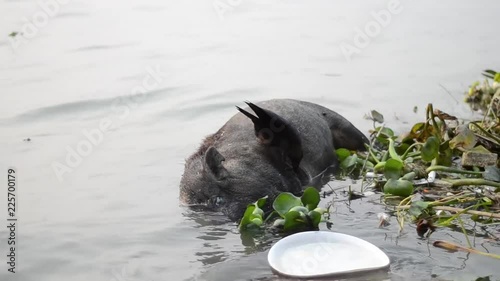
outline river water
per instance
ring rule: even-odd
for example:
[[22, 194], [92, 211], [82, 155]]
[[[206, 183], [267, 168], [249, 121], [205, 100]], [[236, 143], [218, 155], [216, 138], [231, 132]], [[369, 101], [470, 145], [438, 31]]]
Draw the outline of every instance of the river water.
[[[7, 167], [14, 167], [17, 176], [16, 235], [16, 273], [7, 272], [8, 228], [0, 226], [0, 280], [44, 281], [67, 280], [278, 280], [267, 265], [267, 251], [280, 237], [268, 236], [253, 239], [240, 236], [236, 226], [220, 215], [192, 212], [178, 205], [178, 187], [184, 161], [197, 147], [204, 136], [214, 132], [236, 112], [234, 105], [273, 98], [295, 98], [319, 103], [341, 113], [366, 134], [373, 124], [362, 117], [373, 108], [385, 114], [387, 125], [400, 133], [423, 118], [427, 102], [448, 113], [466, 118], [477, 118], [462, 101], [468, 85], [480, 78], [481, 70], [500, 66], [500, 40], [496, 23], [500, 2], [492, 0], [479, 3], [471, 1], [265, 1], [261, 0], [181, 1], [96, 1], [1, 0], [0, 5], [1, 22], [0, 29], [0, 163], [1, 171], [0, 211], [3, 224], [7, 225]], [[360, 278], [373, 280], [473, 280], [480, 276], [492, 275], [492, 280], [500, 280], [498, 261], [475, 255], [448, 252], [432, 247], [433, 239], [449, 240], [466, 245], [460, 230], [440, 229], [428, 240], [420, 240], [410, 224], [399, 237], [396, 220], [386, 228], [378, 228], [377, 213], [385, 211], [377, 195], [347, 203], [343, 191], [357, 184], [347, 181], [330, 183], [338, 192], [322, 200], [322, 205], [335, 200], [332, 230], [357, 236], [376, 244], [390, 256], [392, 264], [389, 271]], [[474, 241], [477, 248], [498, 253], [500, 248], [478, 236]], [[22, 32], [13, 37], [7, 36], [13, 31]]]

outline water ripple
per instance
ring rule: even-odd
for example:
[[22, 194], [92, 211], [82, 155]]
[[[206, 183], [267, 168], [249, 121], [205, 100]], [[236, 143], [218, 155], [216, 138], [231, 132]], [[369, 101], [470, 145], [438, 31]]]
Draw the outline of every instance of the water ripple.
[[[15, 122], [41, 121], [57, 117], [72, 116], [76, 116], [104, 110], [113, 110], [113, 104], [122, 99], [127, 98], [133, 102], [140, 96], [138, 95], [129, 95], [119, 96], [103, 99], [91, 99], [58, 104], [39, 108], [22, 113], [16, 116], [10, 121]], [[177, 92], [177, 88], [171, 87], [167, 87], [145, 93], [145, 97], [140, 97], [138, 104], [149, 103], [159, 100]]]
[[137, 45], [141, 42], [135, 41], [135, 42], [131, 42], [122, 44], [110, 45], [95, 45], [87, 46], [71, 50], [71, 52], [81, 52], [85, 51], [104, 50], [115, 49], [132, 46]]

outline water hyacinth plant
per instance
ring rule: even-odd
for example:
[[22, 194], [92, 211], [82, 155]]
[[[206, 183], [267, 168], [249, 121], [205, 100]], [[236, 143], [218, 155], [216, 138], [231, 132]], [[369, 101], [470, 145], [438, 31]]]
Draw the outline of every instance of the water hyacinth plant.
[[[497, 225], [500, 220], [500, 173], [498, 155], [500, 151], [500, 73], [488, 70], [483, 73], [488, 79], [482, 84], [474, 83], [466, 94], [466, 101], [475, 110], [480, 110], [485, 116], [479, 121], [463, 120], [434, 108], [432, 104], [428, 104], [425, 113], [425, 119], [411, 126], [408, 132], [398, 135], [390, 128], [385, 126], [383, 114], [373, 110], [368, 117], [373, 123], [373, 128], [370, 132], [370, 141], [366, 152], [356, 152], [341, 148], [335, 151], [339, 161], [340, 172], [337, 178], [344, 179], [348, 177], [355, 179], [362, 178], [361, 193], [356, 194], [349, 189], [349, 201], [362, 197], [366, 190], [382, 191], [381, 198], [389, 211], [383, 216], [379, 228], [383, 226], [390, 216], [396, 216], [400, 233], [407, 222], [414, 223], [418, 235], [427, 238], [439, 227], [449, 227], [462, 230], [468, 241], [470, 233], [482, 232], [484, 236], [493, 239], [499, 239], [486, 230], [489, 225]], [[272, 225], [285, 232], [292, 232], [316, 229], [328, 211], [317, 207], [320, 200], [319, 191], [309, 187], [300, 198], [288, 193], [278, 194], [272, 205], [274, 210], [265, 220], [263, 207], [267, 198], [263, 198], [249, 205], [240, 224], [240, 231], [252, 228], [262, 229], [266, 226]], [[481, 253], [473, 248], [470, 242], [467, 249], [474, 253]], [[445, 241], [440, 241], [437, 245], [447, 245]]]
[[383, 124], [384, 116], [373, 110], [368, 118], [374, 122], [374, 128], [371, 132], [371, 142], [366, 153], [357, 153], [341, 149], [336, 151], [345, 175], [363, 175], [364, 185], [362, 189], [374, 188], [383, 192], [386, 205], [394, 208], [401, 232], [406, 220], [415, 223], [418, 236], [430, 235], [438, 227], [448, 227], [461, 228], [466, 237], [468, 232], [466, 221], [475, 221], [468, 226], [475, 228], [476, 222], [483, 226], [500, 221], [500, 172], [498, 158], [500, 150], [500, 73], [488, 70], [483, 74], [490, 79], [481, 84], [474, 83], [467, 94], [466, 102], [470, 103], [472, 108], [483, 112], [484, 118], [478, 121], [465, 121], [436, 109], [430, 103], [426, 108], [424, 121], [414, 124], [408, 132], [398, 136]]
[[260, 199], [255, 202], [248, 205], [243, 217], [240, 222], [239, 228], [242, 232], [247, 229], [264, 227], [266, 222], [270, 221], [275, 217], [272, 227], [277, 228], [285, 232], [293, 232], [309, 230], [317, 230], [318, 226], [327, 210], [319, 207], [320, 197], [319, 191], [313, 187], [308, 187], [304, 192], [300, 198], [288, 192], [280, 193], [275, 199], [272, 204], [273, 210], [264, 221], [263, 207], [266, 204], [267, 196]]

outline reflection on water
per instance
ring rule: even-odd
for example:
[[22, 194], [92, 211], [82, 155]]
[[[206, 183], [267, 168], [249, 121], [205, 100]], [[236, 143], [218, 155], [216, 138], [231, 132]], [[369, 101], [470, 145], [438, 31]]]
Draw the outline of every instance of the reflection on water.
[[[327, 192], [330, 188], [338, 191], [335, 193], [329, 192], [327, 197], [322, 199], [322, 204], [333, 202], [332, 211], [332, 231], [354, 235], [377, 245], [390, 256], [391, 264], [390, 269], [340, 277], [326, 280], [428, 280], [442, 276], [442, 280], [470, 280], [475, 276], [485, 275], [484, 269], [490, 274], [494, 274], [494, 267], [487, 267], [481, 265], [482, 270], [471, 271], [470, 267], [486, 262], [489, 266], [493, 266], [496, 261], [478, 256], [471, 256], [466, 253], [459, 253], [455, 259], [452, 254], [432, 246], [432, 242], [439, 239], [454, 241], [461, 244], [466, 243], [460, 229], [453, 231], [446, 229], [439, 229], [433, 235], [431, 240], [418, 237], [414, 226], [408, 225], [400, 235], [397, 221], [392, 216], [390, 225], [383, 228], [378, 227], [377, 213], [387, 211], [385, 207], [379, 203], [379, 196], [375, 195], [349, 202], [347, 191], [349, 187], [359, 188], [359, 184], [354, 184], [350, 181], [338, 181], [323, 189]], [[198, 228], [201, 235], [196, 238], [202, 240], [203, 251], [199, 251], [195, 254], [203, 258], [198, 260], [208, 267], [203, 272], [188, 280], [296, 280], [288, 278], [280, 277], [271, 271], [267, 262], [267, 253], [273, 244], [280, 239], [281, 235], [268, 232], [251, 232], [237, 233], [235, 224], [226, 220], [221, 216], [208, 213], [193, 212], [188, 215], [189, 219], [193, 219], [198, 223], [192, 227]], [[219, 241], [221, 236], [235, 244], [230, 247], [223, 248], [219, 247], [227, 241]], [[489, 252], [496, 249], [494, 244], [484, 245]], [[325, 225], [321, 225], [321, 230], [327, 230]], [[467, 278], [461, 279], [464, 274]]]
[[[199, 234], [195, 239], [199, 239], [203, 248], [195, 253], [198, 258], [197, 260], [201, 262], [205, 265], [212, 265], [226, 260], [235, 254], [240, 255], [249, 255], [268, 250], [272, 245], [281, 236], [274, 234], [268, 233], [261, 231], [239, 233], [237, 224], [228, 220], [228, 218], [220, 213], [216, 213], [207, 211], [195, 210], [197, 211], [190, 210], [183, 213], [183, 215], [187, 220], [191, 220], [195, 223], [192, 227], [198, 229]], [[225, 243], [224, 239], [230, 239], [232, 243], [237, 244], [230, 248], [224, 248]]]
[[185, 219], [193, 221], [195, 223], [192, 227], [198, 229], [199, 235], [194, 238], [202, 240], [202, 249], [194, 253], [198, 261], [205, 265], [215, 264], [223, 261], [228, 258], [229, 254], [224, 248], [223, 246], [216, 243], [220, 240], [224, 240], [228, 234], [231, 234], [232, 227], [228, 225], [231, 223], [227, 217], [219, 213], [210, 213], [207, 211], [203, 212], [202, 210], [190, 210], [182, 214], [185, 218]]

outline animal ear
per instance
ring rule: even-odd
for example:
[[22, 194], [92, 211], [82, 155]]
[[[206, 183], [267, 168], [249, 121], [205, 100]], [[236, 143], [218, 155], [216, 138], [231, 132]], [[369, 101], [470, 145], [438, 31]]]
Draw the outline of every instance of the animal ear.
[[204, 161], [203, 164], [205, 170], [213, 175], [217, 180], [221, 180], [225, 178], [228, 174], [228, 172], [222, 164], [222, 163], [225, 159], [217, 150], [214, 146], [210, 146], [206, 152], [204, 157]]
[[335, 148], [345, 148], [350, 150], [354, 150], [365, 151], [366, 149], [365, 144], [369, 144], [369, 139], [350, 122], [345, 118], [339, 114], [335, 112], [330, 111], [329, 113], [324, 113], [322, 114], [325, 119], [329, 125], [332, 133], [333, 140], [333, 144]]
[[260, 143], [264, 145], [279, 149], [284, 156], [289, 158], [294, 169], [298, 169], [299, 164], [302, 158], [303, 154], [300, 135], [294, 126], [285, 119], [272, 111], [264, 109], [250, 102], [246, 102], [249, 107], [255, 112], [256, 116], [238, 107], [237, 108], [240, 112], [249, 118], [253, 122], [256, 136]]
[[332, 129], [333, 141], [335, 148], [345, 148], [351, 150], [366, 151], [365, 144], [369, 144], [369, 141], [366, 136], [355, 127], [349, 122], [346, 119], [345, 122], [338, 122], [336, 128]]

